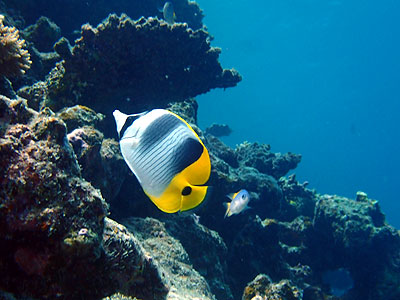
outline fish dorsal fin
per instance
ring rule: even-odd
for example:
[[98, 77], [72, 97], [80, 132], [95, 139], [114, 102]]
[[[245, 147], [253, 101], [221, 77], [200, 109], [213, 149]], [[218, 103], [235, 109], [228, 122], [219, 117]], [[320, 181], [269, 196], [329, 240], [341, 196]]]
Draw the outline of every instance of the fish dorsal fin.
[[113, 115], [115, 119], [116, 124], [118, 133], [120, 138], [122, 138], [123, 134], [127, 127], [129, 127], [133, 122], [133, 121], [149, 112], [147, 111], [141, 113], [128, 115], [123, 113], [118, 110], [113, 111]]
[[123, 127], [128, 117], [129, 116], [125, 114], [119, 111], [120, 110], [115, 110], [113, 113], [113, 115], [115, 119], [118, 134], [120, 134], [121, 130]]
[[234, 199], [241, 191], [240, 189], [239, 191], [233, 194], [233, 198], [231, 199]]
[[232, 200], [237, 196], [240, 191], [239, 191], [235, 193], [231, 193], [226, 196]]
[[235, 195], [235, 193], [232, 193], [225, 195], [232, 200], [233, 200], [233, 199]]

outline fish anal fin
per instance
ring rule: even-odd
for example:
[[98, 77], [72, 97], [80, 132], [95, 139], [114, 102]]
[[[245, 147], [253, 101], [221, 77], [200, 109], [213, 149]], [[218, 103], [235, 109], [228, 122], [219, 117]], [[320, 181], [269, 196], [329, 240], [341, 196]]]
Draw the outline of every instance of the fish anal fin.
[[203, 202], [206, 197], [208, 193], [208, 186], [197, 186], [187, 185], [182, 189], [182, 193], [181, 211], [184, 211], [192, 209], [196, 207], [201, 203]]
[[156, 206], [162, 211], [166, 213], [174, 213], [179, 211], [181, 207], [181, 200], [179, 196], [177, 196], [177, 191], [172, 189], [167, 189], [161, 196], [157, 197], [150, 195], [146, 193], [147, 195]]
[[225, 218], [231, 216], [232, 214], [230, 210], [231, 202], [225, 202], [224, 205], [226, 209], [226, 211], [224, 217]]

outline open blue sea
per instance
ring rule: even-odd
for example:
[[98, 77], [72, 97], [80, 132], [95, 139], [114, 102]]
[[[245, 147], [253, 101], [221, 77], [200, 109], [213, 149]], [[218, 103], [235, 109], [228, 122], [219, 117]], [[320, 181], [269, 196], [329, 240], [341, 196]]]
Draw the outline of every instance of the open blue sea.
[[233, 147], [245, 140], [270, 144], [273, 152], [291, 152], [303, 154], [302, 161], [295, 172], [299, 181], [309, 181], [309, 187], [314, 188], [320, 193], [336, 194], [354, 198], [358, 190], [366, 192], [369, 197], [379, 201], [389, 223], [400, 229], [399, 169], [400, 164], [400, 1], [394, 0], [375, 1], [337, 0], [277, 0], [231, 1], [197, 0], [206, 15], [204, 22], [215, 39], [211, 44], [222, 48], [221, 63], [225, 68], [234, 67], [242, 74], [243, 80], [237, 87], [225, 90], [215, 90], [199, 97], [199, 123], [203, 129], [213, 123], [227, 123], [234, 131], [229, 137], [223, 138], [224, 142]]

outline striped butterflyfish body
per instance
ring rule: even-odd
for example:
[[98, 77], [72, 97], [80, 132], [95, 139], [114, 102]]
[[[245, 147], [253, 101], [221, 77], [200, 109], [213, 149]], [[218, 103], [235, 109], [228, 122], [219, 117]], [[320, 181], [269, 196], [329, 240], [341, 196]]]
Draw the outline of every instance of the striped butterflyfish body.
[[208, 151], [198, 136], [188, 123], [175, 114], [163, 109], [155, 109], [141, 114], [127, 115], [117, 110], [113, 112], [120, 140], [120, 148], [125, 161], [137, 178], [146, 194], [159, 209], [165, 212], [170, 213], [189, 210], [199, 205], [207, 195], [208, 187], [203, 185], [209, 180], [211, 165]]

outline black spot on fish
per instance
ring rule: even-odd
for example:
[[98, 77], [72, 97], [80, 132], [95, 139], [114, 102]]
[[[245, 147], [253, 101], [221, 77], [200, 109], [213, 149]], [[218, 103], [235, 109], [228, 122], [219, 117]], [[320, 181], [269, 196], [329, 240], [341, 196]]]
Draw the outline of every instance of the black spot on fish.
[[203, 145], [196, 139], [192, 138], [188, 138], [184, 140], [175, 153], [174, 164], [174, 173], [177, 174], [198, 160], [201, 156], [204, 150]]
[[190, 186], [186, 186], [182, 191], [182, 195], [185, 196], [190, 195], [192, 191], [192, 188]]

